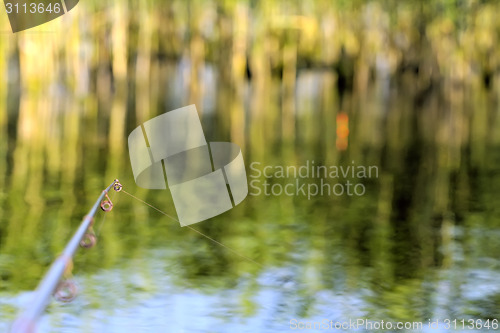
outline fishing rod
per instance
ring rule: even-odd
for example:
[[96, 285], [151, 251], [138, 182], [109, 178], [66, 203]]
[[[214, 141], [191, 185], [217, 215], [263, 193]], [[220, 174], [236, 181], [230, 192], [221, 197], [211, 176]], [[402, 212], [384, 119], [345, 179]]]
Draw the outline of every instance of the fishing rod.
[[17, 318], [14, 322], [11, 328], [11, 333], [34, 333], [37, 319], [42, 315], [50, 300], [50, 296], [55, 295], [59, 300], [66, 301], [71, 301], [76, 295], [76, 287], [70, 281], [61, 279], [72, 270], [72, 259], [79, 245], [85, 248], [89, 248], [94, 246], [97, 240], [92, 228], [94, 221], [94, 217], [100, 207], [103, 211], [108, 212], [113, 208], [113, 204], [109, 198], [108, 193], [112, 188], [117, 192], [122, 191], [122, 186], [116, 178], [100, 195], [89, 212], [83, 219], [79, 227], [59, 257], [55, 260], [42, 280], [39, 284], [31, 301], [21, 314]]
[[[65, 248], [63, 252], [54, 262], [36, 289], [32, 300], [14, 322], [9, 333], [31, 333], [35, 332], [35, 326], [38, 319], [43, 313], [49, 302], [51, 295], [54, 295], [58, 300], [67, 302], [73, 300], [76, 295], [76, 288], [70, 280], [62, 279], [67, 277], [72, 269], [72, 259], [79, 245], [85, 248], [89, 248], [94, 246], [97, 240], [92, 228], [97, 210], [100, 206], [103, 211], [108, 212], [113, 208], [113, 204], [109, 198], [108, 193], [112, 188], [117, 192], [121, 192], [146, 205], [169, 218], [175, 221], [179, 222], [179, 220], [145, 201], [124, 190], [122, 185], [116, 178], [100, 195], [89, 212], [83, 219], [79, 227]], [[261, 264], [194, 228], [188, 225], [186, 227], [216, 244], [246, 260], [263, 268]]]

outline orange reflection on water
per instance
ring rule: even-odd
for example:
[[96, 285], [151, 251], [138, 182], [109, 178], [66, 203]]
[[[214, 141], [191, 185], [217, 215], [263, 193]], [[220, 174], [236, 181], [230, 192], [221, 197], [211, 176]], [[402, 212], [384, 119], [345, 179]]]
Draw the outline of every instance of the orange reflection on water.
[[337, 149], [341, 151], [346, 150], [348, 146], [349, 126], [349, 118], [346, 112], [341, 112], [337, 114], [336, 121], [336, 134], [337, 132], [336, 145]]

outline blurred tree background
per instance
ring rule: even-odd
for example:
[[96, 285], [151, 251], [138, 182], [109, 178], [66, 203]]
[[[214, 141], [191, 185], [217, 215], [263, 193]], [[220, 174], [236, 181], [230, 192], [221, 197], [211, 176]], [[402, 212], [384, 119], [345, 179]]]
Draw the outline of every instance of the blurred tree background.
[[[236, 288], [243, 317], [257, 316], [259, 307], [272, 307], [271, 319], [287, 325], [290, 318], [325, 318], [331, 313], [319, 311], [318, 297], [326, 290], [339, 297], [334, 304], [352, 305], [347, 294], [356, 293], [363, 301], [355, 307], [370, 319], [425, 320], [434, 316], [458, 318], [499, 318], [500, 214], [497, 188], [500, 184], [499, 78], [500, 68], [500, 5], [497, 1], [463, 0], [408, 1], [320, 0], [296, 1], [167, 1], [85, 0], [61, 18], [22, 33], [11, 34], [6, 12], [0, 14], [0, 69], [5, 79], [0, 81], [0, 290], [9, 296], [34, 287], [104, 186], [118, 177], [127, 190], [167, 211], [174, 211], [170, 196], [136, 188], [129, 163], [127, 137], [131, 130], [150, 118], [188, 104], [197, 104], [208, 141], [231, 141], [241, 146], [247, 165], [256, 160], [265, 165], [301, 165], [314, 160], [317, 165], [362, 165], [379, 167], [379, 178], [364, 181], [368, 192], [363, 196], [276, 197], [252, 196], [229, 213], [198, 225], [199, 229], [262, 264], [265, 269], [247, 262], [119, 193], [115, 206], [102, 230], [98, 247], [75, 258], [75, 274], [84, 274], [125, 267], [157, 248], [174, 253], [162, 264], [162, 273], [173, 276], [178, 288], [206, 288], [217, 291]], [[277, 267], [286, 268], [283, 279], [294, 284], [293, 291], [276, 287], [279, 298], [269, 306], [251, 296], [263, 288], [255, 278]], [[134, 270], [147, 282], [122, 290], [123, 296], [137, 289], [154, 293], [158, 271], [146, 268]], [[337, 123], [339, 114], [345, 115], [349, 126], [347, 142], [339, 146]], [[0, 317], [12, 318], [16, 306], [0, 296]], [[101, 300], [97, 291], [89, 307], [114, 307]], [[126, 269], [119, 281], [127, 281], [129, 274]], [[55, 315], [68, 309], [54, 308]], [[482, 286], [475, 294], [470, 287]], [[269, 179], [276, 184], [287, 180]]]

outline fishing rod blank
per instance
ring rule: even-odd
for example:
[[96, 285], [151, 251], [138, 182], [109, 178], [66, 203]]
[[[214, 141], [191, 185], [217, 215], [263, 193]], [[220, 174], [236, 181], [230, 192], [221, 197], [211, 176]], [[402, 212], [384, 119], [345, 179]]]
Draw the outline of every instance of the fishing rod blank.
[[[99, 207], [105, 212], [109, 212], [114, 206], [108, 196], [108, 191], [112, 188], [118, 192], [122, 190], [122, 186], [116, 178], [100, 195], [89, 212], [83, 219], [79, 227], [59, 257], [53, 263], [41, 282], [39, 283], [32, 300], [14, 322], [11, 328], [11, 333], [34, 333], [37, 319], [41, 316], [49, 302], [51, 296], [55, 293], [61, 300], [66, 301], [72, 300], [76, 293], [76, 288], [71, 284], [66, 281], [60, 281], [65, 272], [72, 267], [72, 259], [79, 245], [86, 248], [92, 247], [96, 242], [96, 238], [91, 229], [95, 215]], [[69, 293], [69, 295], [61, 290], [66, 288]]]

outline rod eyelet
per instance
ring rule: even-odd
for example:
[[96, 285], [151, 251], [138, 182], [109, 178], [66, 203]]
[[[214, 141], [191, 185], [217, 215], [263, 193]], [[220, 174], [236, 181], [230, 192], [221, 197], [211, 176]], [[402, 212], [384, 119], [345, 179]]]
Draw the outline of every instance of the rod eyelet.
[[105, 198], [101, 203], [101, 209], [106, 212], [108, 212], [112, 210], [113, 206], [113, 204], [110, 199], [108, 195], [106, 193]]
[[78, 290], [75, 283], [71, 280], [64, 280], [60, 281], [54, 292], [54, 296], [58, 301], [67, 303], [72, 301], [76, 298], [78, 291]]
[[97, 238], [95, 235], [95, 234], [87, 232], [88, 233], [84, 234], [83, 239], [79, 242], [80, 246], [84, 248], [92, 248], [97, 242]]
[[113, 188], [116, 192], [120, 192], [121, 191], [123, 187], [121, 183], [117, 180], [119, 179], [115, 179], [115, 183], [113, 187]]

